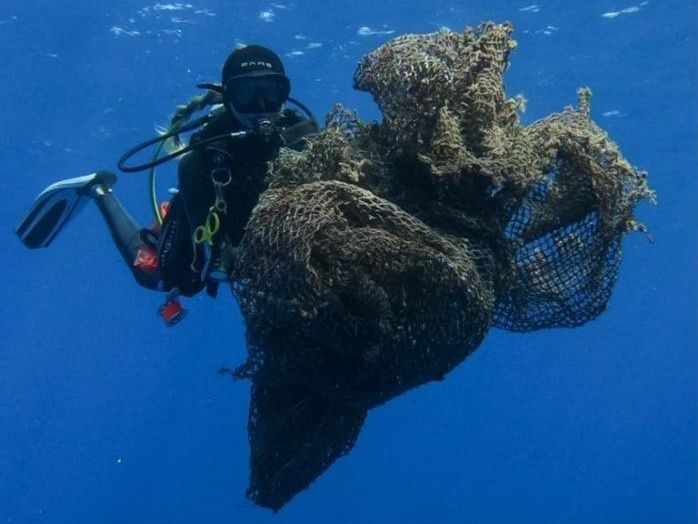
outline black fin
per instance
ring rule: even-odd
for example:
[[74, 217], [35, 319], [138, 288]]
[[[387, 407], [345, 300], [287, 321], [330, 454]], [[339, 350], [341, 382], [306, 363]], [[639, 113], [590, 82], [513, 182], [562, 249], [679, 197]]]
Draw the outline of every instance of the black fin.
[[47, 247], [59, 233], [67, 222], [83, 207], [89, 198], [89, 191], [92, 186], [99, 184], [110, 187], [116, 182], [116, 176], [112, 173], [105, 171], [99, 171], [88, 175], [60, 181], [51, 185], [41, 192], [35, 200], [24, 218], [17, 226], [15, 230], [21, 241], [30, 249]]

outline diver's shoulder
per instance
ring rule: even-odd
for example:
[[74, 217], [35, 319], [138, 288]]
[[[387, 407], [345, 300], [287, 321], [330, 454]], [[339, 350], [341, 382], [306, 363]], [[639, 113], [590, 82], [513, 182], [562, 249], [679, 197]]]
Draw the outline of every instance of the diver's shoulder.
[[236, 124], [231, 118], [226, 111], [221, 111], [213, 114], [210, 120], [197, 132], [192, 137], [193, 141], [203, 140], [212, 137], [229, 133], [237, 129]]
[[282, 140], [285, 147], [299, 151], [303, 150], [307, 147], [309, 138], [318, 133], [319, 129], [316, 121], [308, 116], [299, 113], [293, 110], [287, 110], [288, 112], [281, 118], [280, 126], [282, 129]]
[[302, 114], [297, 110], [293, 108], [285, 108], [281, 113], [280, 122], [283, 126], [291, 126], [306, 120], [310, 120], [306, 116]]

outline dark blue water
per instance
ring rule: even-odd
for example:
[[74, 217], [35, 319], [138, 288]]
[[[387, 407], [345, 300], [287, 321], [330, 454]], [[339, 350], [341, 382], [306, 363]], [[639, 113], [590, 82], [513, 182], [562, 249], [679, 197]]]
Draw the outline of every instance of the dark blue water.
[[[695, 2], [536, 1], [450, 2], [332, 1], [273, 4], [211, 0], [149, 5], [145, 2], [32, 2], [3, 0], [0, 8], [0, 278], [3, 283], [0, 316], [0, 523], [360, 522], [599, 523], [696, 523], [697, 278], [697, 11]], [[648, 170], [660, 204], [642, 204], [638, 212], [656, 239], [654, 245], [638, 234], [626, 238], [620, 278], [608, 312], [584, 327], [520, 335], [492, 331], [481, 348], [442, 383], [425, 386], [371, 412], [356, 448], [277, 515], [253, 507], [244, 497], [248, 471], [247, 415], [248, 385], [215, 374], [220, 364], [237, 365], [245, 358], [242, 322], [234, 300], [225, 292], [215, 301], [203, 296], [186, 302], [190, 313], [184, 323], [167, 330], [155, 314], [163, 296], [138, 288], [121, 262], [95, 208], [86, 209], [48, 250], [29, 252], [21, 246], [12, 229], [38, 191], [55, 180], [114, 166], [124, 149], [152, 135], [156, 124], [165, 124], [174, 107], [197, 93], [196, 82], [218, 80], [220, 65], [237, 42], [266, 44], [281, 52], [293, 82], [293, 93], [321, 116], [337, 101], [358, 109], [365, 120], [380, 116], [368, 95], [352, 91], [350, 78], [361, 55], [399, 33], [463, 28], [486, 19], [515, 22], [518, 45], [506, 78], [509, 95], [523, 93], [528, 98], [527, 123], [575, 102], [578, 85], [593, 88], [592, 116], [608, 131], [634, 165]], [[117, 187], [124, 202], [143, 225], [151, 221], [144, 176], [122, 175]], [[173, 166], [162, 170], [161, 187], [173, 184]]]

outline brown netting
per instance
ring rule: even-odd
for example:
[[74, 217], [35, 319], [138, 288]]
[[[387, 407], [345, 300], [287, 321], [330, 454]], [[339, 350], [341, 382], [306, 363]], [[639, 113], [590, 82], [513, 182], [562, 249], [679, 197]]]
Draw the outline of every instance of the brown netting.
[[633, 211], [638, 201], [644, 198], [655, 199], [646, 182], [646, 174], [635, 170], [620, 154], [619, 149], [589, 117], [589, 90], [582, 89], [578, 109], [567, 109], [529, 126], [526, 132], [544, 160], [542, 171], [515, 206], [505, 229], [507, 240], [515, 250], [515, 277], [508, 291], [497, 303], [494, 321], [496, 326], [515, 331], [522, 331], [561, 326], [571, 327], [580, 325], [595, 317], [605, 309], [615, 282], [621, 257], [621, 242], [624, 233], [644, 229], [634, 218]]
[[513, 43], [511, 26], [488, 23], [460, 34], [449, 32], [399, 37], [362, 58], [355, 75], [355, 87], [371, 92], [385, 116], [381, 124], [365, 124], [339, 105], [328, 116], [326, 127], [303, 152], [283, 151], [270, 174], [270, 185], [252, 215], [235, 261], [234, 288], [247, 324], [248, 360], [236, 373], [253, 381], [250, 415], [251, 481], [248, 495], [260, 505], [278, 509], [354, 445], [368, 409], [421, 384], [442, 378], [479, 345], [491, 325], [517, 331], [582, 324], [598, 315], [606, 306], [617, 272], [623, 233], [641, 228], [632, 215], [638, 200], [653, 197], [643, 176], [622, 158], [617, 146], [589, 119], [589, 90], [580, 90], [580, 104], [524, 128], [517, 117], [524, 100], [506, 98], [502, 78]]

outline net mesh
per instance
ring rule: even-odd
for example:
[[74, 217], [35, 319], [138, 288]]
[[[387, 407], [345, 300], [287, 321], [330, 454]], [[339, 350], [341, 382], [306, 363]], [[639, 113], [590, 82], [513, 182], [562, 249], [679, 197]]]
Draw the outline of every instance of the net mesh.
[[511, 25], [487, 23], [459, 34], [450, 32], [399, 37], [362, 58], [356, 71], [355, 87], [372, 93], [384, 116], [382, 123], [362, 124], [354, 113], [337, 105], [328, 115], [326, 128], [301, 152], [283, 151], [270, 172], [270, 184], [250, 218], [236, 258], [233, 287], [246, 321], [249, 359], [236, 373], [253, 381], [250, 415], [251, 479], [248, 495], [257, 503], [277, 510], [353, 446], [368, 410], [412, 388], [443, 377], [477, 347], [492, 325], [515, 331], [584, 324], [604, 310], [617, 275], [623, 234], [643, 227], [632, 218], [635, 205], [643, 198], [653, 198], [644, 176], [623, 159], [618, 148], [590, 118], [588, 89], [579, 90], [579, 104], [524, 128], [518, 119], [523, 100], [506, 98], [502, 77], [514, 44]]

